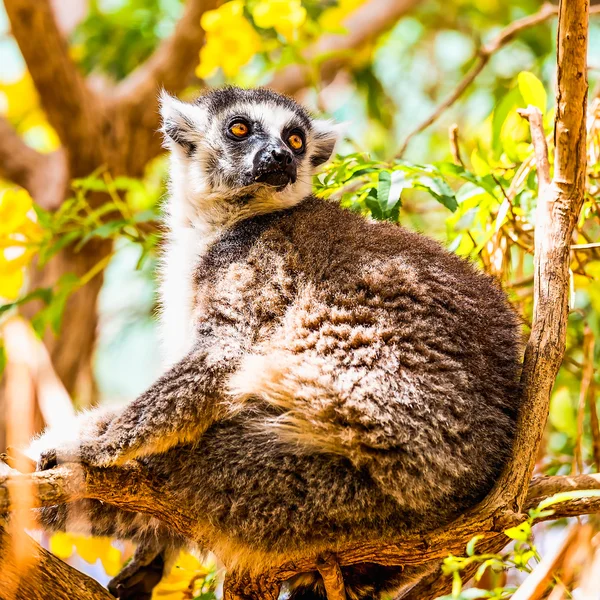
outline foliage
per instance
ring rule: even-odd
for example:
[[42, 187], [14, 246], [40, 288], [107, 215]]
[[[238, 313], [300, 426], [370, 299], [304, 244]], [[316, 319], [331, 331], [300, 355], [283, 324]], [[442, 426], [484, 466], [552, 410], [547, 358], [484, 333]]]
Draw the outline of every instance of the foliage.
[[[395, 156], [406, 133], [444, 99], [472, 64], [478, 44], [515, 19], [539, 9], [537, 0], [430, 0], [421, 3], [389, 32], [352, 53], [348, 68], [331, 82], [320, 80], [319, 66], [330, 54], [306, 57], [304, 52], [323, 34], [344, 35], [343, 20], [365, 0], [230, 0], [201, 18], [206, 37], [196, 74], [210, 85], [228, 82], [246, 85], [264, 84], [272, 73], [288, 65], [301, 65], [308, 70], [311, 84], [304, 97], [339, 120], [350, 122], [339, 154], [315, 180], [316, 193], [371, 218], [390, 221], [427, 232], [501, 281], [527, 327], [532, 315], [533, 237], [538, 187], [528, 125], [515, 110], [532, 104], [544, 112], [547, 135], [552, 129], [551, 77], [554, 51], [550, 23], [525, 32], [495, 56], [457, 104], [441, 116], [440, 121], [414, 139], [405, 158]], [[36, 299], [40, 307], [32, 318], [39, 334], [50, 328], [58, 336], [66, 299], [101, 272], [111, 281], [110, 269], [124, 263], [116, 250], [83, 275], [65, 274], [50, 288], [29, 289], [28, 267], [43, 268], [58, 252], [68, 247], [76, 253], [87, 244], [125, 242], [139, 249], [138, 268], [154, 258], [161, 232], [156, 228], [157, 204], [164, 191], [165, 162], [158, 160], [140, 181], [116, 176], [101, 168], [87, 177], [72, 182], [70, 198], [53, 214], [33, 204], [27, 193], [7, 183], [0, 186], [0, 319]], [[600, 433], [594, 421], [595, 393], [600, 382], [597, 368], [587, 380], [583, 375], [600, 362], [600, 227], [600, 100], [590, 103], [587, 195], [572, 253], [572, 311], [569, 319], [567, 353], [552, 398], [546, 448], [538, 469], [550, 475], [599, 469], [593, 453], [600, 448]], [[88, 14], [71, 34], [71, 52], [83, 71], [102, 79], [121, 80], [144, 60], [171, 31], [182, 10], [182, 0], [92, 0]], [[471, 541], [464, 557], [448, 557], [443, 571], [454, 579], [452, 598], [505, 598], [513, 591], [509, 585], [490, 590], [466, 589], [460, 576], [469, 565], [478, 564], [480, 576], [486, 568], [528, 571], [539, 557], [532, 535], [532, 526], [548, 507], [540, 507], [524, 524], [505, 533], [516, 543], [503, 554], [476, 554], [479, 539]], [[27, 71], [0, 82], [0, 110], [31, 146], [46, 152], [57, 149], [60, 142], [47, 121]], [[185, 556], [153, 596], [174, 600], [193, 596], [207, 600], [215, 595], [215, 568]], [[51, 547], [61, 557], [77, 555], [93, 563], [99, 558], [109, 575], [127, 559], [127, 553], [108, 541], [58, 535], [52, 538]], [[448, 142], [448, 125], [458, 123], [458, 144], [452, 149]], [[598, 26], [592, 23], [591, 43], [600, 38]], [[133, 290], [125, 280], [118, 300]], [[115, 327], [111, 319], [104, 319], [101, 331]], [[122, 345], [128, 334], [124, 327], [117, 334]], [[144, 310], [142, 317], [151, 324], [150, 308]], [[151, 296], [155, 282], [148, 280], [145, 285]], [[192, 93], [201, 87], [198, 79], [191, 84]], [[590, 72], [592, 89], [598, 73]], [[107, 302], [121, 306], [112, 295]]]

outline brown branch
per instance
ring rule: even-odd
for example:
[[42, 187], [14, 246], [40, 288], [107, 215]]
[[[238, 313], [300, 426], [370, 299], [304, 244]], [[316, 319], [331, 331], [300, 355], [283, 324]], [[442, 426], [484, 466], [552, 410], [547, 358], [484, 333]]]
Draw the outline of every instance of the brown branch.
[[[475, 62], [471, 68], [460, 81], [452, 93], [423, 121], [412, 130], [407, 135], [397, 155], [399, 157], [403, 156], [409, 144], [414, 137], [429, 127], [449, 108], [456, 102], [487, 65], [493, 54], [510, 42], [523, 31], [546, 21], [558, 13], [558, 7], [546, 2], [537, 13], [520, 19], [512, 23], [505, 28], [489, 43], [481, 46], [477, 51], [473, 59]], [[600, 14], [600, 6], [596, 6], [590, 9], [590, 14]]]
[[486, 502], [513, 507], [518, 512], [524, 501], [547, 419], [551, 391], [564, 355], [570, 290], [569, 279], [570, 247], [573, 231], [584, 200], [586, 164], [586, 120], [587, 76], [586, 62], [588, 21], [588, 0], [570, 0], [560, 2], [559, 11], [557, 74], [557, 110], [555, 122], [555, 175], [550, 185], [543, 185], [545, 174], [542, 175], [536, 217], [534, 268], [534, 309], [532, 330], [526, 349], [521, 379], [522, 399], [513, 451], [513, 459]]
[[205, 35], [200, 23], [201, 17], [205, 11], [214, 9], [220, 4], [220, 0], [187, 0], [182, 17], [178, 21], [172, 36], [165, 40], [145, 63], [139, 67], [117, 86], [110, 99], [111, 104], [123, 123], [125, 135], [120, 136], [122, 144], [120, 155], [124, 163], [129, 163], [125, 171], [133, 175], [139, 175], [148, 161], [162, 151], [161, 138], [157, 133], [159, 126], [158, 94], [161, 87], [176, 95], [189, 85], [195, 68], [199, 61], [199, 52], [204, 43]]
[[[18, 498], [23, 487], [34, 485], [34, 506], [51, 506], [88, 498], [101, 500], [124, 509], [150, 514], [169, 523], [174, 530], [188, 537], [194, 529], [194, 515], [185, 513], [175, 500], [166, 495], [160, 484], [150, 481], [144, 469], [138, 465], [106, 469], [91, 468], [82, 465], [66, 464], [52, 470], [29, 475], [13, 474], [0, 480], [0, 513], [15, 509], [10, 498]], [[344, 566], [365, 562], [375, 562], [386, 565], [416, 565], [439, 562], [451, 552], [457, 555], [463, 554], [466, 543], [477, 533], [487, 534], [482, 544], [493, 543], [495, 547], [510, 541], [500, 532], [513, 523], [481, 516], [478, 521], [472, 516], [468, 518], [463, 517], [445, 527], [424, 536], [406, 536], [394, 544], [382, 544], [376, 541], [349, 545], [336, 552], [337, 564]], [[324, 569], [323, 561], [316, 557], [308, 557], [283, 566], [257, 579], [232, 573], [228, 587], [243, 598], [250, 592], [240, 592], [240, 587], [247, 590], [257, 585], [260, 590], [273, 589], [283, 581], [299, 573]], [[525, 509], [535, 507], [542, 501], [560, 492], [581, 490], [600, 489], [600, 475], [580, 475], [575, 477], [561, 476], [537, 478], [531, 483]], [[579, 498], [553, 505], [554, 518], [597, 512], [600, 508], [600, 497]]]
[[65, 157], [63, 152], [59, 151], [48, 154], [42, 154], [27, 145], [4, 117], [0, 116], [0, 176], [26, 189], [42, 207], [49, 209], [57, 206], [63, 199], [67, 184], [67, 173]]
[[543, 118], [542, 114], [538, 108], [530, 105], [525, 109], [518, 109], [518, 114], [529, 121], [533, 147], [538, 176], [538, 181], [539, 195], [543, 194], [550, 183], [550, 172], [547, 141], [544, 133], [543, 124]]
[[[0, 597], [4, 600], [80, 600], [115, 600], [107, 590], [94, 580], [75, 569], [42, 548], [25, 534], [20, 535], [18, 540], [9, 537], [0, 526]], [[24, 562], [15, 560], [13, 549], [18, 543], [27, 558]]]
[[97, 166], [99, 153], [100, 123], [100, 108], [98, 100], [87, 86], [85, 81], [70, 57], [67, 44], [57, 25], [49, 0], [5, 0], [4, 4], [11, 24], [11, 31], [19, 46], [40, 97], [41, 102], [50, 123], [56, 130], [63, 144], [70, 152], [71, 161], [81, 165], [79, 172], [88, 172]]
[[157, 88], [161, 86], [171, 93], [179, 93], [189, 84], [191, 75], [199, 61], [199, 52], [204, 43], [204, 32], [200, 24], [203, 13], [218, 6], [220, 0], [187, 0], [183, 14], [177, 23], [172, 36], [165, 40], [146, 62], [139, 67], [118, 85], [114, 94], [114, 99], [132, 110], [142, 108], [147, 111], [147, 103], [156, 103]]
[[[332, 78], [335, 73], [352, 59], [354, 55], [353, 51], [363, 46], [386, 31], [396, 23], [399, 18], [405, 14], [416, 5], [418, 0], [371, 0], [360, 7], [343, 22], [346, 32], [339, 35], [326, 35], [305, 51], [304, 55], [308, 63], [316, 61], [319, 57], [330, 56], [318, 66], [319, 77], [326, 81]], [[267, 86], [281, 93], [293, 95], [310, 84], [313, 77], [313, 70], [305, 65], [292, 65], [275, 74]]]
[[319, 562], [318, 570], [323, 580], [327, 598], [329, 600], [346, 600], [346, 596], [344, 582], [340, 567], [340, 566], [335, 555], [330, 555]]

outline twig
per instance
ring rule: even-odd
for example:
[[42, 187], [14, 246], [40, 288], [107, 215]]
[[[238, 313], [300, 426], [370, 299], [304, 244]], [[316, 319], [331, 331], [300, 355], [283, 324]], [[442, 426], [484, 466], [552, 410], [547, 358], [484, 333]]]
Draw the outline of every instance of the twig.
[[318, 563], [318, 570], [323, 580], [324, 585], [327, 597], [327, 600], [346, 600], [346, 596], [344, 582], [340, 567], [335, 556], [334, 555], [330, 555]]
[[597, 243], [577, 244], [570, 245], [572, 246], [569, 247], [573, 250], [580, 250], [591, 249], [600, 248], [600, 242]]
[[[456, 102], [487, 65], [493, 54], [510, 42], [520, 33], [525, 30], [544, 22], [558, 13], [558, 7], [546, 2], [538, 12], [513, 22], [504, 29], [490, 42], [480, 47], [474, 57], [475, 63], [458, 84], [452, 93], [423, 121], [408, 134], [396, 156], [402, 157], [412, 139], [431, 125], [449, 108]], [[590, 14], [600, 14], [600, 6], [595, 6], [590, 9]]]
[[449, 126], [449, 140], [451, 152], [453, 157], [454, 163], [460, 166], [465, 167], [465, 165], [462, 159], [460, 151], [458, 135], [458, 126], [456, 123]]
[[[314, 62], [318, 57], [331, 56], [320, 64], [319, 70], [321, 79], [328, 80], [342, 67], [351, 60], [354, 55], [353, 51], [379, 36], [391, 27], [402, 16], [415, 6], [418, 0], [370, 0], [361, 6], [344, 21], [343, 25], [347, 31], [343, 34], [326, 35], [305, 51], [304, 55], [308, 63]], [[294, 95], [309, 84], [311, 80], [311, 69], [305, 65], [292, 65], [275, 74], [267, 86], [279, 92]]]
[[529, 121], [533, 147], [538, 175], [538, 195], [542, 196], [550, 182], [550, 171], [548, 153], [548, 148], [543, 128], [543, 117], [541, 111], [536, 107], [531, 105], [524, 109], [518, 109], [518, 114]]
[[596, 402], [596, 393], [595, 383], [592, 379], [589, 389], [589, 394], [588, 398], [589, 404], [592, 438], [593, 454], [597, 472], [600, 472], [600, 426]]

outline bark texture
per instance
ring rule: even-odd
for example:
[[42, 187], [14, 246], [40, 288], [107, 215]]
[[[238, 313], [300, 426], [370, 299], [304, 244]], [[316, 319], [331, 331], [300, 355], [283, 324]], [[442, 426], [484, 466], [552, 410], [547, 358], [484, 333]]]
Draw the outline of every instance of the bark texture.
[[[383, 565], [427, 565], [433, 568], [450, 553], [462, 555], [466, 544], [475, 534], [483, 534], [481, 550], [499, 551], [506, 542], [503, 530], [524, 520], [524, 511], [560, 491], [600, 489], [600, 478], [596, 475], [531, 478], [548, 412], [550, 393], [564, 353], [569, 293], [569, 247], [573, 229], [583, 202], [586, 161], [585, 147], [587, 26], [589, 5], [587, 0], [563, 0], [559, 6], [557, 111], [555, 126], [555, 177], [550, 181], [545, 168], [544, 148], [536, 146], [540, 188], [535, 243], [534, 319], [531, 337], [527, 346], [522, 377], [524, 401], [511, 463], [490, 495], [480, 505], [451, 524], [423, 536], [408, 536], [393, 544], [382, 545], [375, 541], [341, 548], [334, 557], [309, 556], [254, 578], [235, 572], [228, 574], [224, 596], [229, 600], [258, 599], [274, 600], [283, 581], [299, 573], [322, 570], [331, 599], [343, 598], [338, 566], [374, 561]], [[40, 506], [91, 498], [154, 515], [169, 522], [174, 529], [186, 535], [193, 531], [193, 520], [162, 491], [158, 483], [150, 481], [141, 468], [133, 466], [107, 469], [92, 469], [79, 465], [64, 465], [51, 471], [26, 475], [11, 473], [4, 478], [0, 490], [0, 512], [14, 510], [10, 499], [19, 496], [19, 486], [33, 486], [35, 503]], [[61, 561], [31, 548], [41, 559], [42, 566], [23, 572], [20, 585], [38, 589], [43, 585], [48, 597], [64, 598], [64, 586], [68, 586], [70, 598], [101, 598], [84, 576], [57, 566]], [[589, 497], [555, 504], [553, 518], [600, 511], [600, 498]], [[426, 600], [445, 592], [450, 583], [432, 575], [424, 578], [404, 598]], [[37, 19], [48, 20], [48, 13], [36, 16], [30, 11], [34, 0], [5, 0], [10, 17], [28, 15], [29, 26], [58, 33], [47, 22], [30, 24]], [[95, 102], [88, 93], [81, 90], [79, 78], [61, 73], [67, 59], [59, 46], [52, 46], [60, 58], [57, 76], [85, 101]], [[57, 129], [63, 141], [76, 138], [77, 134], [55, 116]], [[534, 142], [539, 139], [536, 114], [529, 112]], [[48, 75], [41, 69], [34, 78], [42, 87]], [[125, 84], [121, 93], [127, 98], [127, 86], [138, 87], [131, 82]], [[60, 577], [52, 576], [55, 568], [62, 568]], [[161, 67], [157, 66], [148, 68], [150, 73]], [[36, 0], [36, 5], [47, 3]]]

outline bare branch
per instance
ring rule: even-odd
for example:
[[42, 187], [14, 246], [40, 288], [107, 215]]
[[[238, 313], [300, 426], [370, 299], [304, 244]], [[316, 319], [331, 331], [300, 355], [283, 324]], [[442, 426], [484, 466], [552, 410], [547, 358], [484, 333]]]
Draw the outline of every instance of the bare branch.
[[496, 489], [506, 502], [516, 501], [517, 508], [522, 505], [533, 470], [548, 414], [551, 391], [564, 354], [570, 290], [569, 277], [570, 245], [573, 231], [584, 199], [586, 166], [587, 42], [589, 0], [562, 0], [559, 6], [557, 89], [557, 110], [555, 122], [555, 174], [551, 185], [540, 188], [536, 216], [534, 268], [534, 308], [532, 332], [526, 350], [521, 380], [523, 399], [518, 421], [512, 464], [505, 472]]
[[[2, 598], [9, 600], [63, 600], [114, 600], [107, 590], [94, 580], [75, 569], [39, 546], [24, 533], [16, 540], [10, 537], [0, 528], [0, 586]], [[25, 563], [15, 561], [13, 549], [17, 541], [28, 557]]]
[[[160, 137], [156, 132], [159, 127], [158, 94], [160, 87], [172, 93], [179, 93], [189, 85], [195, 68], [199, 61], [199, 52], [205, 40], [205, 35], [200, 23], [203, 13], [218, 6], [220, 0], [187, 0], [182, 17], [177, 23], [173, 34], [160, 45], [150, 58], [117, 86], [110, 100], [114, 107], [124, 118], [128, 128], [139, 133], [130, 136], [135, 144], [135, 150], [127, 149], [123, 160], [134, 160], [136, 164], [130, 166], [128, 171], [137, 175], [149, 159], [159, 154], [162, 150]], [[140, 155], [133, 158], [128, 157], [126, 153]], [[140, 140], [138, 134], [143, 135], [144, 139]]]
[[546, 139], [543, 128], [543, 119], [542, 114], [538, 108], [530, 105], [525, 109], [520, 109], [516, 112], [521, 116], [529, 121], [532, 140], [538, 175], [538, 181], [539, 195], [543, 194], [550, 183], [550, 172], [548, 150]]
[[[315, 45], [306, 50], [305, 55], [308, 62], [313, 61], [324, 55], [332, 55], [324, 61], [319, 66], [320, 76], [323, 80], [328, 80], [353, 57], [353, 51], [379, 36], [395, 24], [399, 18], [405, 14], [417, 4], [417, 0], [371, 0], [359, 8], [347, 18], [343, 24], [348, 32], [341, 35], [328, 35], [317, 41]], [[312, 76], [311, 69], [304, 65], [293, 65], [275, 74], [271, 82], [267, 86], [281, 93], [293, 95], [310, 84]]]
[[346, 600], [346, 596], [344, 582], [343, 578], [337, 558], [333, 555], [330, 555], [323, 560], [319, 562], [318, 570], [322, 578], [328, 600]]
[[[11, 23], [11, 31], [19, 46], [40, 97], [41, 103], [51, 124], [56, 130], [65, 147], [75, 154], [72, 159], [90, 171], [96, 166], [99, 149], [97, 141], [100, 127], [99, 102], [89, 89], [84, 79], [70, 57], [67, 44], [61, 33], [55, 20], [49, 0], [5, 0], [4, 4]], [[96, 143], [89, 142], [96, 138]]]
[[67, 174], [65, 157], [62, 151], [46, 154], [39, 153], [27, 145], [4, 117], [0, 116], [0, 176], [26, 189], [42, 207], [48, 209], [58, 206], [63, 199], [67, 183]]
[[[537, 13], [515, 21], [502, 30], [491, 42], [480, 47], [475, 56], [473, 66], [460, 81], [452, 93], [423, 121], [412, 130], [406, 137], [397, 155], [399, 157], [403, 156], [411, 140], [434, 123], [442, 114], [456, 102], [487, 65], [493, 54], [510, 42], [523, 31], [546, 21], [558, 13], [558, 7], [546, 2]], [[596, 6], [590, 9], [590, 14], [600, 14], [600, 6]]]
[[459, 142], [458, 129], [458, 125], [455, 123], [450, 126], [449, 131], [449, 141], [452, 155], [454, 163], [459, 166], [466, 167], [461, 156]]

